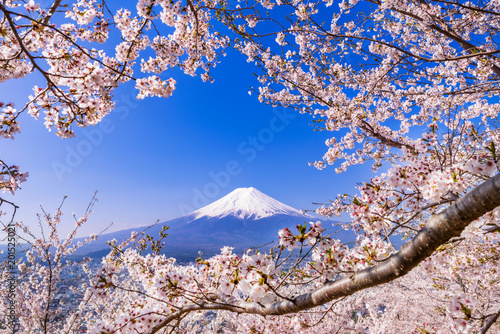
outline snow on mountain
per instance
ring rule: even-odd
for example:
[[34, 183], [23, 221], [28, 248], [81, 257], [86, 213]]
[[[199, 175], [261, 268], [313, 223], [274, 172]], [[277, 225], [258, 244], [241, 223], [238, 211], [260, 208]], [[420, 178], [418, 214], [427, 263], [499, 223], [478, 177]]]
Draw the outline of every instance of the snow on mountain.
[[241, 219], [252, 219], [256, 220], [280, 214], [292, 216], [296, 216], [305, 217], [301, 212], [291, 207], [276, 200], [252, 187], [247, 188], [238, 188], [222, 198], [208, 205], [189, 214], [190, 219], [195, 220], [204, 217], [218, 219], [231, 216]]

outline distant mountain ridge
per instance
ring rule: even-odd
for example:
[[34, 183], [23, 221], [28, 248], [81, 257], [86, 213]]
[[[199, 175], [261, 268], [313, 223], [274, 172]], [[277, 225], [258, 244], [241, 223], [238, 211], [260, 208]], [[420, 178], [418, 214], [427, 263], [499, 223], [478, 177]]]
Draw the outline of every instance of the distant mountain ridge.
[[[166, 244], [162, 252], [181, 261], [191, 261], [198, 257], [198, 251], [203, 252], [204, 256], [211, 256], [217, 254], [223, 246], [234, 247], [234, 252], [240, 252], [250, 247], [257, 247], [266, 244], [266, 250], [278, 243], [278, 230], [288, 227], [292, 232], [296, 232], [295, 225], [311, 221], [322, 221], [325, 228], [332, 232], [332, 221], [302, 214], [299, 210], [280, 202], [252, 187], [236, 189], [220, 199], [191, 213], [175, 219], [155, 225], [147, 230], [147, 234], [153, 237], [158, 237], [160, 231], [165, 225], [171, 228], [167, 231], [168, 236], [165, 240]], [[106, 241], [115, 239], [119, 242], [130, 237], [131, 231], [141, 231], [141, 227], [119, 231], [99, 236], [98, 240], [77, 250], [75, 255], [80, 256], [98, 257], [106, 255], [109, 250]], [[356, 238], [352, 233], [344, 231], [336, 235], [335, 238], [352, 241]]]

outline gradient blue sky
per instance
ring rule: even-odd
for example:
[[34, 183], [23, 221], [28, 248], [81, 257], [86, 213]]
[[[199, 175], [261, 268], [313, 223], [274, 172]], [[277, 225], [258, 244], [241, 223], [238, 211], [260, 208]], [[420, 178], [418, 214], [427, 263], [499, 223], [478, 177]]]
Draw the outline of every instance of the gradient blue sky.
[[[346, 174], [337, 175], [332, 167], [321, 171], [309, 166], [308, 162], [320, 160], [326, 150], [324, 142], [332, 133], [313, 131], [310, 115], [295, 114], [290, 110], [275, 108], [259, 103], [255, 94], [248, 95], [249, 88], [258, 84], [252, 73], [253, 67], [243, 56], [230, 53], [213, 72], [214, 84], [203, 83], [199, 77], [190, 77], [171, 72], [177, 83], [173, 96], [167, 99], [151, 98], [142, 101], [135, 98], [137, 92], [130, 83], [119, 88], [116, 93], [117, 109], [106, 117], [104, 123], [95, 127], [78, 130], [76, 138], [63, 140], [46, 130], [41, 119], [36, 121], [27, 114], [22, 117], [22, 132], [13, 140], [2, 139], [1, 156], [6, 163], [20, 165], [22, 171], [29, 171], [30, 178], [15, 195], [1, 194], [6, 198], [14, 201], [21, 207], [16, 217], [31, 225], [37, 225], [36, 215], [42, 203], [47, 212], [54, 212], [64, 195], [69, 196], [63, 208], [66, 215], [61, 231], [67, 234], [72, 224], [71, 213], [82, 214], [96, 189], [99, 200], [87, 225], [81, 230], [83, 235], [99, 231], [113, 222], [110, 231], [154, 223], [157, 219], [164, 221], [180, 216], [190, 209], [196, 209], [222, 197], [236, 188], [252, 186], [274, 198], [298, 209], [314, 209], [312, 202], [326, 202], [340, 193], [352, 192], [357, 180], [368, 178], [369, 166], [356, 167]], [[10, 81], [0, 84], [0, 101], [16, 103], [16, 107], [23, 106], [37, 77], [33, 76], [20, 80]], [[214, 180], [214, 175], [220, 175], [218, 185]]]

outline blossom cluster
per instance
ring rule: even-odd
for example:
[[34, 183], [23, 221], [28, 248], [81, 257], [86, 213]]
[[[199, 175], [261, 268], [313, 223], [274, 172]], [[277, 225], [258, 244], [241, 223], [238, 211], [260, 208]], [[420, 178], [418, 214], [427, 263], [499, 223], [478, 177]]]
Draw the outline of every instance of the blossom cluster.
[[21, 184], [26, 181], [29, 174], [28, 172], [21, 172], [19, 166], [14, 165], [10, 165], [5, 164], [1, 159], [0, 161], [0, 189], [3, 192], [9, 191], [12, 194], [14, 194]]
[[[74, 136], [73, 126], [88, 126], [96, 124], [114, 108], [113, 92], [121, 84], [135, 79], [140, 99], [151, 95], [169, 97], [175, 88], [175, 80], [162, 81], [156, 76], [136, 78], [136, 62], [140, 60], [139, 72], [152, 72], [159, 74], [178, 65], [186, 74], [193, 75], [201, 68], [205, 73], [204, 79], [209, 78], [208, 71], [215, 65], [219, 49], [224, 49], [228, 42], [226, 38], [213, 34], [210, 23], [211, 15], [207, 10], [195, 10], [188, 5], [166, 1], [138, 2], [136, 15], [127, 9], [118, 9], [115, 15], [108, 17], [103, 5], [93, 0], [79, 0], [63, 10], [63, 20], [58, 20], [59, 10], [47, 10], [33, 0], [21, 7], [15, 2], [8, 2], [1, 7], [0, 82], [25, 77], [34, 70], [40, 72], [47, 83], [45, 87], [35, 86], [27, 104], [18, 111], [10, 105], [2, 110], [0, 116], [0, 136], [10, 138], [21, 130], [16, 116], [26, 110], [35, 118], [44, 115], [45, 125], [49, 130], [54, 128], [57, 135], [65, 138]], [[115, 45], [113, 54], [98, 45], [112, 42], [109, 37], [111, 27], [119, 29], [123, 40]], [[158, 30], [160, 25], [164, 25], [163, 32], [170, 32], [160, 36], [150, 36], [153, 23]], [[148, 49], [152, 50], [154, 57], [140, 57]]]

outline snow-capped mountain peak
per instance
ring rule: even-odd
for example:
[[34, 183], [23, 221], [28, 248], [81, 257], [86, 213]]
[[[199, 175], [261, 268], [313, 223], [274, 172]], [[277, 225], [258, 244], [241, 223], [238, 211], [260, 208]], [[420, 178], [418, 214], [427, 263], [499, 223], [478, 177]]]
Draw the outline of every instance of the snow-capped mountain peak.
[[222, 198], [206, 206], [191, 213], [190, 215], [193, 220], [203, 217], [224, 218], [222, 217], [233, 216], [242, 219], [250, 218], [255, 219], [259, 219], [279, 214], [295, 216], [303, 216], [299, 211], [274, 199], [267, 195], [252, 187], [247, 188], [238, 188]]

